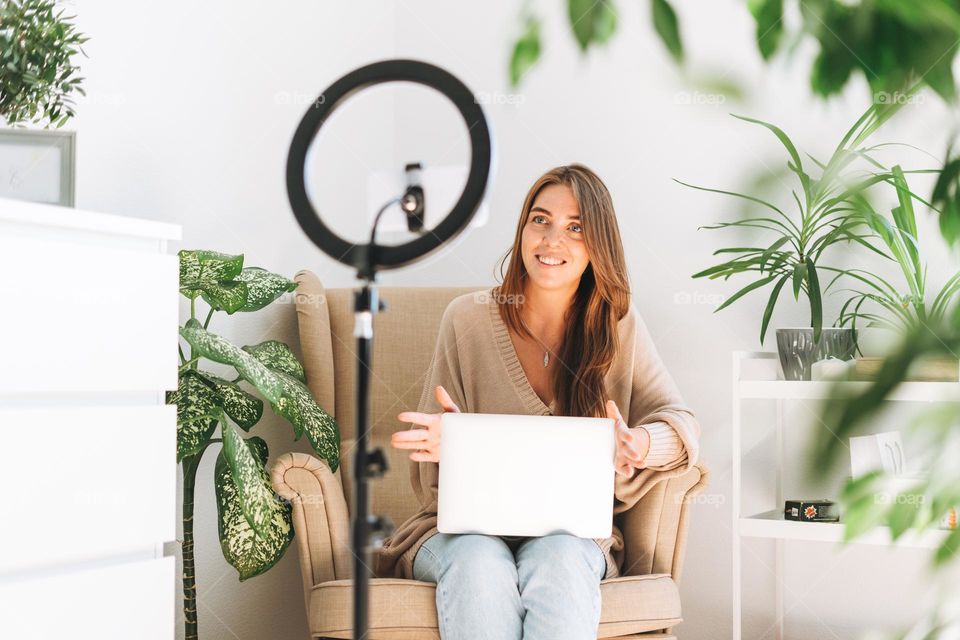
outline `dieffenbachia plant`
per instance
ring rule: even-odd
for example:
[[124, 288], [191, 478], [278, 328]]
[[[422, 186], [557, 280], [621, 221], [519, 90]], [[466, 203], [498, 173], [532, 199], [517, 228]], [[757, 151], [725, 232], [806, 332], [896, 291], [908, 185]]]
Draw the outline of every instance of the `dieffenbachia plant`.
[[[243, 255], [228, 255], [210, 251], [180, 251], [180, 291], [190, 302], [190, 317], [179, 331], [189, 350], [186, 356], [181, 346], [178, 390], [167, 394], [167, 403], [177, 405], [177, 461], [183, 465], [183, 585], [186, 640], [198, 638], [193, 523], [195, 479], [202, 455], [212, 443], [223, 443], [215, 465], [214, 482], [217, 501], [219, 538], [225, 559], [238, 570], [241, 581], [265, 572], [281, 558], [293, 537], [290, 505], [275, 495], [265, 470], [268, 454], [266, 442], [258, 437], [243, 438], [262, 418], [265, 404], [252, 390], [268, 401], [273, 411], [291, 423], [296, 441], [305, 434], [314, 451], [335, 471], [339, 462], [340, 435], [335, 419], [316, 403], [305, 384], [304, 368], [287, 345], [274, 339], [241, 348], [207, 329], [215, 312], [256, 312], [297, 287], [297, 283], [258, 267], [243, 267]], [[232, 367], [237, 376], [229, 380], [198, 367], [203, 358]], [[196, 317], [198, 297], [210, 306], [203, 324]], [[219, 426], [220, 438], [213, 437]]]

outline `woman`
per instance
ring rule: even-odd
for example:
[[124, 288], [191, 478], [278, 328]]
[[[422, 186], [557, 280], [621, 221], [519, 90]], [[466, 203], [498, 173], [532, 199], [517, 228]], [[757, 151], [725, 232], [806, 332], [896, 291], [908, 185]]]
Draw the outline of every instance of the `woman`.
[[623, 539], [616, 525], [610, 538], [593, 540], [567, 535], [521, 537], [438, 533], [436, 527], [440, 418], [444, 411], [607, 417], [616, 420], [615, 514], [631, 508], [655, 481], [684, 472], [697, 461], [700, 427], [662, 363], [641, 318], [632, 304], [623, 250], [611, 196], [602, 181], [587, 167], [575, 164], [551, 169], [534, 183], [524, 201], [502, 286], [454, 298], [443, 314], [437, 346], [417, 411], [402, 411], [397, 418], [420, 427], [393, 433], [392, 446], [411, 451], [411, 481], [422, 509], [394, 532], [377, 555], [377, 574], [435, 582], [439, 627], [443, 640], [462, 638], [579, 640], [596, 639], [600, 614], [600, 580], [621, 574]]

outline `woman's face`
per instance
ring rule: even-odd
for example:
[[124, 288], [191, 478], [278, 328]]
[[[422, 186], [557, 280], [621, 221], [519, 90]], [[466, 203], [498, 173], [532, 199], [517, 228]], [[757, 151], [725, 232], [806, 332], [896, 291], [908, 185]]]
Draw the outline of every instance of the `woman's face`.
[[[534, 201], [522, 231], [521, 242], [522, 257], [531, 285], [549, 289], [575, 289], [589, 262], [582, 226], [580, 225], [578, 204], [570, 187], [559, 184], [550, 184], [540, 190]], [[549, 265], [542, 262], [542, 257], [551, 262], [562, 262], [556, 265]]]

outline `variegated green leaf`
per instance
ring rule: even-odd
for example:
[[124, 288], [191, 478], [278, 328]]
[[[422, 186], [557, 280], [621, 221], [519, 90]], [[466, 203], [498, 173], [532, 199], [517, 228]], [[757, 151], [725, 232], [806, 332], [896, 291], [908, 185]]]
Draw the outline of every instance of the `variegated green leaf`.
[[207, 372], [200, 373], [215, 385], [220, 401], [226, 414], [244, 430], [248, 431], [259, 422], [262, 416], [264, 406], [261, 400], [241, 388], [236, 383], [225, 380]]
[[210, 438], [216, 429], [217, 412], [220, 404], [217, 392], [212, 385], [207, 383], [195, 371], [188, 369], [179, 375], [177, 391], [167, 393], [166, 400], [167, 404], [174, 404], [177, 408], [177, 462], [188, 456], [196, 454]]
[[[219, 539], [225, 559], [236, 568], [242, 581], [260, 574], [272, 567], [283, 555], [294, 536], [291, 518], [291, 507], [286, 501], [273, 499], [270, 516], [263, 534], [257, 533], [244, 517], [238, 489], [232, 477], [229, 463], [222, 449], [215, 466], [215, 486], [217, 502]], [[251, 437], [246, 442], [247, 447], [259, 463], [261, 470], [266, 464], [268, 453], [266, 442], [257, 437]], [[261, 480], [266, 484], [268, 479], [264, 476]]]
[[263, 464], [250, 450], [232, 424], [223, 419], [222, 424], [223, 446], [221, 455], [226, 458], [232, 480], [237, 489], [237, 498], [240, 504], [243, 516], [253, 530], [262, 535], [268, 535], [273, 515], [274, 501], [273, 491], [265, 480]]
[[293, 291], [297, 288], [298, 284], [284, 277], [266, 270], [259, 267], [248, 267], [243, 269], [235, 280], [246, 284], [248, 291], [246, 302], [239, 311], [248, 312], [259, 310], [271, 303], [284, 293]]
[[206, 330], [195, 319], [191, 319], [180, 329], [180, 333], [192, 347], [195, 355], [199, 355], [214, 361], [233, 366], [244, 380], [250, 383], [272, 404], [279, 401], [283, 392], [283, 387], [279, 376], [252, 355], [221, 337]]
[[[313, 448], [319, 456], [325, 459], [335, 472], [339, 464], [339, 452], [340, 440], [339, 431], [334, 418], [318, 405], [307, 387], [296, 378], [281, 371], [271, 369], [251, 353], [237, 347], [223, 338], [205, 330], [196, 320], [192, 319], [179, 331], [193, 348], [195, 353], [215, 361], [234, 366], [242, 378], [252, 384], [270, 403], [275, 412], [284, 417], [293, 425], [296, 440], [306, 432]], [[280, 353], [284, 350], [290, 351], [284, 344], [282, 349], [274, 345], [269, 348], [269, 353]]]
[[203, 288], [201, 292], [202, 297], [213, 309], [226, 311], [229, 315], [242, 309], [246, 303], [248, 298], [248, 288], [245, 282], [231, 281], [214, 284]]
[[274, 371], [284, 373], [302, 382], [306, 382], [304, 368], [289, 347], [282, 342], [271, 340], [254, 345], [241, 347], [262, 363]]
[[194, 251], [186, 250], [181, 250], [178, 254], [180, 262], [180, 292], [189, 298], [194, 299], [207, 289], [233, 280], [241, 273], [243, 262], [243, 255], [229, 255], [212, 251], [198, 250]]
[[308, 388], [297, 380], [283, 373], [277, 373], [283, 382], [284, 391], [280, 402], [271, 406], [275, 412], [284, 417], [294, 426], [297, 440], [304, 431], [315, 452], [327, 462], [332, 471], [336, 471], [339, 465], [340, 449], [340, 434], [335, 419], [317, 404]]

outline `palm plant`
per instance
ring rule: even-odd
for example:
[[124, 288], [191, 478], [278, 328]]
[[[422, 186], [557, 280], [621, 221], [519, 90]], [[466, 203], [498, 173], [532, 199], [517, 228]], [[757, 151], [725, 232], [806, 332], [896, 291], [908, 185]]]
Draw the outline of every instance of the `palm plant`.
[[[177, 405], [177, 461], [182, 463], [183, 483], [183, 591], [186, 640], [198, 638], [194, 559], [193, 517], [196, 474], [203, 454], [211, 444], [222, 443], [215, 466], [214, 481], [218, 512], [218, 531], [224, 558], [237, 569], [241, 581], [265, 572], [281, 558], [293, 537], [290, 505], [275, 496], [265, 470], [268, 454], [266, 442], [258, 437], [243, 438], [240, 431], [249, 432], [263, 416], [263, 401], [241, 386], [243, 382], [269, 401], [272, 409], [292, 424], [296, 441], [305, 433], [313, 449], [335, 471], [339, 464], [340, 433], [333, 418], [316, 403], [306, 385], [303, 367], [286, 344], [272, 340], [240, 348], [207, 329], [215, 312], [255, 312], [267, 306], [283, 294], [295, 290], [296, 283], [258, 267], [243, 267], [243, 255], [228, 255], [210, 251], [185, 251], [180, 251], [180, 292], [190, 300], [190, 317], [179, 332], [190, 348], [186, 356], [181, 347], [178, 389], [167, 394], [167, 403]], [[202, 358], [233, 367], [237, 377], [228, 380], [198, 367]], [[202, 298], [210, 307], [202, 325], [196, 314], [196, 298]], [[221, 438], [212, 437], [219, 426]]]
[[870, 231], [864, 219], [849, 214], [862, 206], [865, 191], [879, 182], [893, 179], [890, 171], [864, 176], [855, 175], [850, 166], [869, 151], [863, 143], [898, 110], [897, 105], [873, 104], [846, 133], [826, 163], [819, 162], [813, 156], [807, 155], [820, 174], [813, 178], [805, 167], [798, 148], [783, 130], [766, 122], [740, 116], [733, 117], [765, 127], [775, 135], [788, 154], [787, 168], [793, 175], [799, 188], [790, 189], [797, 212], [795, 217], [790, 215], [772, 203], [757, 196], [677, 182], [691, 188], [735, 197], [761, 206], [766, 211], [760, 215], [749, 215], [742, 219], [701, 227], [709, 229], [733, 227], [760, 229], [773, 241], [761, 246], [721, 248], [713, 254], [735, 254], [734, 258], [695, 273], [693, 278], [726, 279], [739, 274], [757, 274], [758, 278], [728, 298], [715, 310], [720, 311], [748, 293], [768, 285], [772, 287], [761, 322], [760, 341], [762, 345], [776, 304], [785, 286], [790, 283], [796, 301], [802, 290], [809, 301], [814, 341], [819, 340], [823, 323], [822, 293], [819, 274], [821, 257], [830, 246], [840, 242], [856, 242], [876, 251], [865, 239]]
[[[841, 277], [847, 276], [867, 287], [844, 289], [851, 294], [840, 309], [840, 326], [849, 324], [855, 329], [858, 319], [865, 319], [870, 327], [882, 327], [903, 333], [928, 326], [940, 326], [950, 304], [960, 289], [960, 271], [951, 276], [929, 304], [926, 297], [927, 265], [921, 261], [913, 200], [917, 200], [933, 209], [932, 205], [911, 190], [904, 171], [898, 164], [888, 171], [878, 164], [896, 190], [898, 203], [891, 211], [892, 223], [864, 199], [854, 214], [863, 219], [883, 245], [883, 250], [876, 251], [897, 262], [909, 292], [903, 293], [886, 279], [870, 271], [862, 269], [838, 270], [825, 292]], [[861, 310], [865, 302], [873, 302], [881, 311]]]

